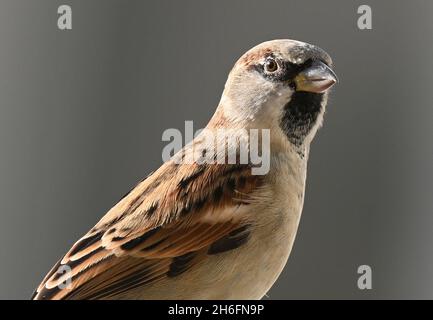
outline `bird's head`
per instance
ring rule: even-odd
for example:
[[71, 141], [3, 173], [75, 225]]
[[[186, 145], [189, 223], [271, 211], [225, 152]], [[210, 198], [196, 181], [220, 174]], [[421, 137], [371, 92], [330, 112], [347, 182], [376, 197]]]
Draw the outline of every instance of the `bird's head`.
[[327, 91], [337, 82], [337, 78], [332, 69], [332, 61], [328, 54], [318, 47], [302, 42], [291, 40], [273, 40], [261, 44], [249, 50], [238, 60], [229, 75], [222, 97], [219, 108], [222, 113], [229, 123], [236, 124], [244, 128], [266, 128], [271, 129], [271, 134], [283, 137], [295, 146], [301, 146], [310, 143], [321, 123], [327, 99]]

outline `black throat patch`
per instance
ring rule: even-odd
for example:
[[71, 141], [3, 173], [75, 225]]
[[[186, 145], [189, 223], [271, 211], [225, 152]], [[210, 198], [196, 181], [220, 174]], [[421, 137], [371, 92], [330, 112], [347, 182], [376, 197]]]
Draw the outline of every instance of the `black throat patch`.
[[301, 146], [305, 138], [314, 126], [321, 111], [322, 107], [323, 94], [307, 92], [295, 91], [292, 96], [290, 101], [284, 106], [283, 115], [280, 122], [280, 126], [287, 136], [290, 142], [297, 146]]

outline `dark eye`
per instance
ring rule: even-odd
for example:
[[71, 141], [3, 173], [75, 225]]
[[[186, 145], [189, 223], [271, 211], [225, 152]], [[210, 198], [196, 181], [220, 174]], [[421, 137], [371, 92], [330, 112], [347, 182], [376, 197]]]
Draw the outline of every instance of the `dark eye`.
[[272, 73], [278, 70], [278, 64], [274, 59], [270, 58], [266, 60], [264, 64], [264, 70], [267, 72]]

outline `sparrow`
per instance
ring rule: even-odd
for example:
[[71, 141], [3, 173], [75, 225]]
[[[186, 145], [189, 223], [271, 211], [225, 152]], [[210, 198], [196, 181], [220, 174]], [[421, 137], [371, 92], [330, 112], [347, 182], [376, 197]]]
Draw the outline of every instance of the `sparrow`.
[[289, 257], [297, 231], [304, 201], [307, 165], [311, 142], [322, 123], [329, 90], [337, 81], [330, 56], [317, 46], [298, 41], [285, 39], [268, 41], [255, 46], [240, 57], [229, 74], [220, 102], [206, 129], [211, 132], [222, 129], [239, 131], [239, 139], [247, 140], [243, 135], [251, 129], [269, 130], [269, 170], [264, 174], [252, 174], [252, 163], [215, 163], [179, 161], [195, 151], [204, 154], [213, 146], [201, 135], [197, 136], [173, 157], [153, 173], [140, 182], [103, 216], [101, 220], [64, 255], [46, 276], [34, 293], [32, 299], [236, 299], [261, 299], [273, 285], [282, 271]]

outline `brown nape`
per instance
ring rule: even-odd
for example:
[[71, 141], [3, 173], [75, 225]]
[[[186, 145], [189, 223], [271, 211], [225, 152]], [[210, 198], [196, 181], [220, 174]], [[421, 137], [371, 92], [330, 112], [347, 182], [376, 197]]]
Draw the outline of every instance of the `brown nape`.
[[244, 55], [238, 62], [239, 63], [244, 65], [247, 66], [256, 64], [258, 60], [259, 60], [263, 57], [268, 56], [266, 55], [272, 54], [272, 50], [269, 48], [262, 48], [262, 49], [251, 52]]

